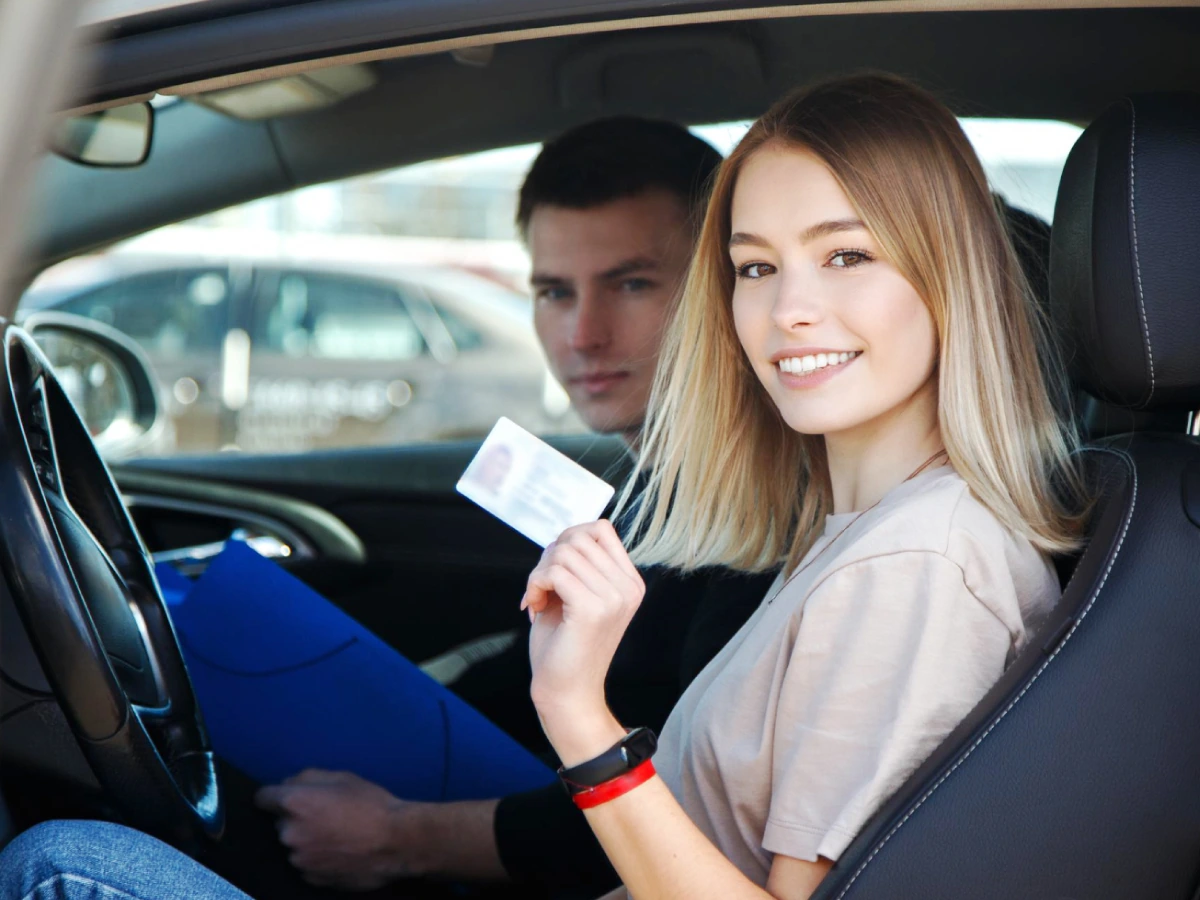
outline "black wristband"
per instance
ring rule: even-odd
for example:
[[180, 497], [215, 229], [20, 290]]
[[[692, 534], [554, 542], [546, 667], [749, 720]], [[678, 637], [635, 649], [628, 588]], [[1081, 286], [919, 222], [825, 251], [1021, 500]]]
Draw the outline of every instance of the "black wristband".
[[653, 756], [657, 746], [657, 737], [652, 729], [641, 727], [629, 731], [623, 739], [599, 756], [570, 768], [559, 768], [558, 773], [564, 785], [572, 795], [599, 785], [625, 774]]

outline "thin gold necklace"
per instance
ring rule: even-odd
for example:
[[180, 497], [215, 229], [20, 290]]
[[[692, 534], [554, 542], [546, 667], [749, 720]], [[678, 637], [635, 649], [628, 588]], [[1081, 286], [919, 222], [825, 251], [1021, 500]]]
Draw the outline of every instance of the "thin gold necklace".
[[[811, 566], [840, 536], [848, 531], [858, 519], [877, 506], [887, 494], [887, 492], [873, 503], [859, 512], [827, 543], [809, 560], [795, 570], [784, 582], [768, 601], [768, 605], [778, 597], [790, 582], [802, 572]], [[906, 483], [916, 477], [929, 467], [936, 459], [949, 455], [945, 449], [941, 449], [931, 456], [900, 482], [900, 484]]]

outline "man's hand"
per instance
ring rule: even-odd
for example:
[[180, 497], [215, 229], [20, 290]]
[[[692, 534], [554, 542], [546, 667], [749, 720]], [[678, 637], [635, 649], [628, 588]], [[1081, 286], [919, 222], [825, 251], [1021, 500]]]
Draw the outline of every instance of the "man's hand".
[[420, 830], [413, 820], [419, 818], [419, 805], [399, 800], [384, 789], [350, 773], [308, 769], [277, 786], [263, 787], [254, 798], [259, 807], [280, 817], [277, 824], [280, 840], [290, 851], [290, 861], [311, 884], [347, 890], [372, 890], [400, 877], [421, 874], [419, 861], [405, 857], [406, 833]]
[[263, 787], [256, 795], [257, 806], [279, 816], [278, 829], [281, 842], [290, 850], [290, 860], [310, 884], [344, 890], [374, 890], [398, 878], [437, 875], [465, 879], [502, 880], [507, 877], [499, 859], [492, 825], [498, 801], [492, 800], [440, 804], [403, 801], [378, 786], [350, 773], [309, 769], [277, 786]]

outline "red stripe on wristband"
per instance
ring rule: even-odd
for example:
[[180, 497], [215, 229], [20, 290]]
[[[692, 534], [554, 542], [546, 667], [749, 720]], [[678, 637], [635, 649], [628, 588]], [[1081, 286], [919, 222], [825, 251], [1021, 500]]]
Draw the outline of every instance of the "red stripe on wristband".
[[572, 795], [575, 805], [582, 810], [590, 809], [610, 801], [628, 792], [644, 783], [657, 774], [651, 759], [647, 759], [627, 773], [593, 787]]

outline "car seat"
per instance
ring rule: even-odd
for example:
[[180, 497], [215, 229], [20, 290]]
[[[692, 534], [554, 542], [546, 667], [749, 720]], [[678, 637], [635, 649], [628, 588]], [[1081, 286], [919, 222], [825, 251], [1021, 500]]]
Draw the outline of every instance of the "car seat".
[[[1187, 434], [1139, 432], [1094, 443], [1083, 455], [1095, 494], [1084, 551], [1061, 567], [1069, 577], [1056, 612], [980, 704], [868, 823], [814, 894], [812, 900], [1110, 900], [1196, 898], [1200, 865], [1200, 458], [1200, 444]], [[1084, 133], [1068, 158], [1058, 196], [1051, 251], [1051, 314], [1078, 386], [1109, 404], [1140, 414], [1200, 408], [1200, 96], [1141, 95], [1109, 107]]]

